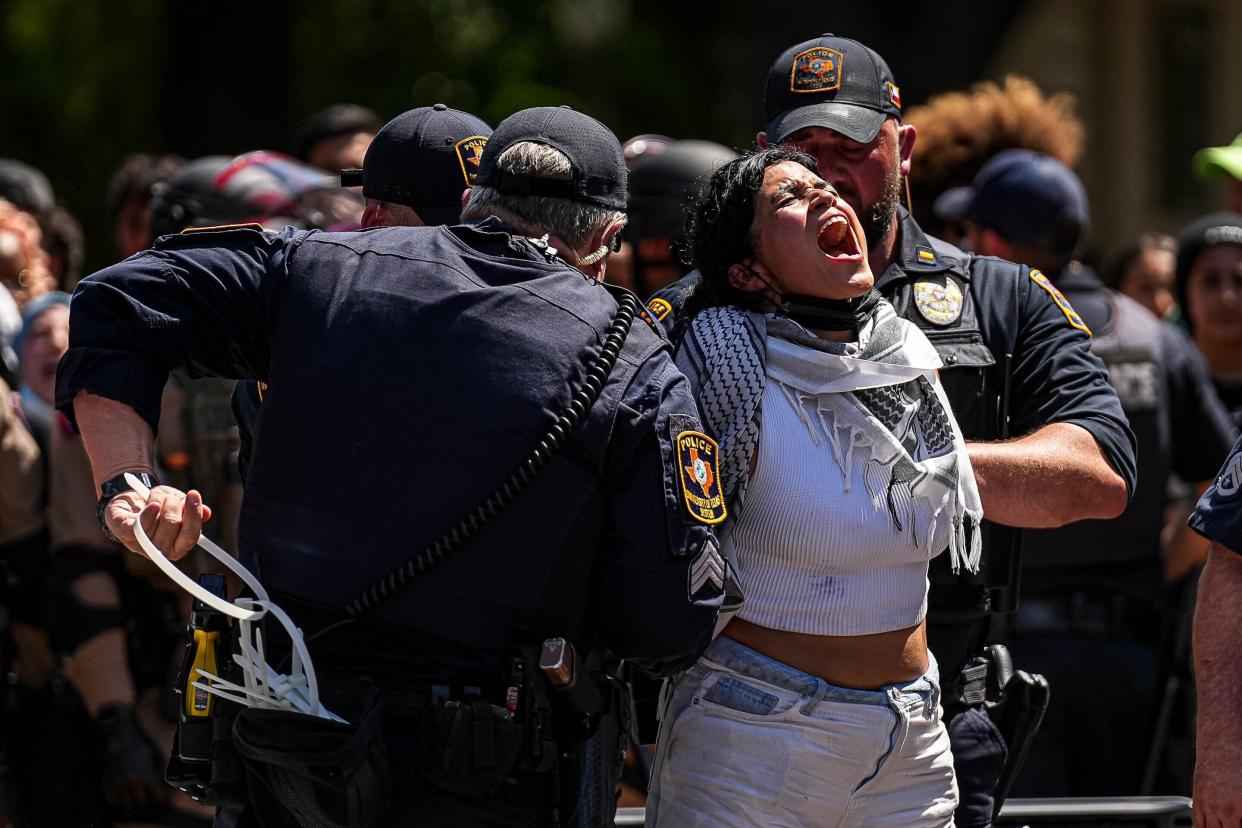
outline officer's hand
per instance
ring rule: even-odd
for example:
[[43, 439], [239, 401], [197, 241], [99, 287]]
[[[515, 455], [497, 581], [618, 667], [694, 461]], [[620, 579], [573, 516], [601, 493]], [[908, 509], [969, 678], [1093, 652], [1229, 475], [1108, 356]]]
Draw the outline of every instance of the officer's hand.
[[1242, 769], [1235, 764], [1215, 761], [1211, 757], [1205, 758], [1201, 753], [1195, 768], [1193, 800], [1193, 823], [1196, 828], [1239, 828], [1242, 824]]
[[203, 504], [201, 494], [195, 490], [184, 493], [172, 487], [160, 485], [151, 490], [150, 497], [145, 503], [136, 492], [124, 492], [111, 500], [105, 512], [105, 518], [111, 531], [130, 551], [145, 556], [134, 534], [134, 525], [138, 520], [153, 544], [171, 560], [180, 560], [197, 544], [203, 525], [211, 516], [211, 509]]

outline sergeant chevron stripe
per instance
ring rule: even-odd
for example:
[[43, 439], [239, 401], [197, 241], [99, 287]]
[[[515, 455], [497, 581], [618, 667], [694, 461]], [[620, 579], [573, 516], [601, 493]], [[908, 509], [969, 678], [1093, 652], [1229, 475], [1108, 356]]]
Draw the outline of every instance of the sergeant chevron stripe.
[[[724, 587], [726, 569], [724, 559], [720, 556], [715, 542], [709, 541], [704, 544], [703, 549], [691, 565], [689, 572], [689, 587], [688, 592], [691, 600], [697, 600], [704, 597], [713, 598], [719, 595]], [[705, 597], [698, 594], [708, 585], [713, 587]]]

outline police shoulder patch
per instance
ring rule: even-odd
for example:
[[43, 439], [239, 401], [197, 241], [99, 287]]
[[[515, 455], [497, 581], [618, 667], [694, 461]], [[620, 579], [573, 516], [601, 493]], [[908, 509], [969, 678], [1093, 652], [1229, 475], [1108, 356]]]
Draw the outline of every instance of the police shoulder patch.
[[1029, 276], [1033, 282], [1038, 285], [1049, 294], [1057, 306], [1065, 316], [1071, 326], [1084, 332], [1091, 338], [1092, 333], [1080, 316], [1074, 310], [1065, 296], [1051, 282], [1042, 272], [1036, 269], [1031, 269]]
[[661, 298], [657, 297], [649, 300], [647, 308], [653, 318], [658, 322], [662, 322], [669, 314], [672, 310], [671, 303]]
[[942, 276], [937, 278], [922, 279], [915, 282], [913, 291], [916, 309], [925, 319], [933, 324], [945, 326], [957, 321], [963, 311], [964, 297], [960, 287], [955, 280], [947, 276]]
[[471, 136], [457, 142], [455, 146], [456, 155], [464, 178], [465, 185], [468, 189], [473, 187], [480, 167], [482, 154], [488, 140], [487, 136]]
[[686, 509], [694, 520], [707, 524], [719, 524], [725, 520], [727, 513], [720, 484], [719, 465], [719, 450], [716, 441], [700, 431], [681, 431], [675, 438], [675, 445], [679, 479]]
[[841, 70], [843, 56], [840, 51], [825, 47], [813, 47], [795, 55], [792, 62], [790, 78], [790, 91], [797, 93], [816, 93], [836, 90], [840, 88], [842, 80]]

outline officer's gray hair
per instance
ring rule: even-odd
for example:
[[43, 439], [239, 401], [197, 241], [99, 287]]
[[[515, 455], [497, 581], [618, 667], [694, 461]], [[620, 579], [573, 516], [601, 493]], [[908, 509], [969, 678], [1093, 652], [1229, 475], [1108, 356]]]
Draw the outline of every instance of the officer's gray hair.
[[[490, 216], [496, 216], [526, 235], [539, 236], [549, 233], [557, 235], [577, 249], [586, 243], [592, 234], [618, 220], [624, 221], [626, 215], [620, 211], [592, 204], [556, 197], [504, 193], [487, 186], [475, 186], [470, 192], [470, 198], [460, 217], [463, 222], [482, 220]], [[497, 158], [497, 167], [512, 173], [552, 179], [571, 179], [572, 171], [570, 160], [560, 151], [546, 144], [524, 141], [510, 146]]]

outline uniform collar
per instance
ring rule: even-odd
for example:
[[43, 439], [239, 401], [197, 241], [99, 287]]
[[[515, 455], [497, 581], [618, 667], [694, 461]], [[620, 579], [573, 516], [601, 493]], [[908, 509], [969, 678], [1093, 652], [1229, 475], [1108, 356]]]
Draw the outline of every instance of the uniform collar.
[[526, 236], [514, 227], [496, 216], [490, 216], [482, 219], [453, 227], [451, 231], [473, 246], [501, 247], [511, 255], [515, 253], [533, 259], [562, 264], [576, 270], [553, 248], [548, 245], [545, 237], [541, 239]]
[[968, 259], [969, 255], [948, 243], [925, 234], [905, 207], [898, 206], [898, 234], [896, 255], [886, 270], [876, 282], [876, 288], [881, 288], [891, 281], [908, 278], [916, 278], [926, 275], [950, 272], [964, 280], [969, 280]]

